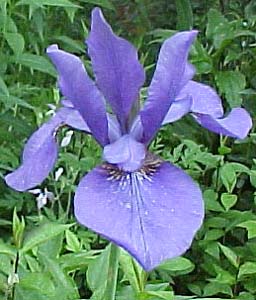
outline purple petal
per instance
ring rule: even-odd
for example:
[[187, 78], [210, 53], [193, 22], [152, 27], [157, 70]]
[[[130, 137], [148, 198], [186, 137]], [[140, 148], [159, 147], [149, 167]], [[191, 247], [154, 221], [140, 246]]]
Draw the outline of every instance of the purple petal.
[[71, 101], [74, 106], [80, 113], [88, 125], [95, 139], [103, 146], [108, 143], [108, 127], [104, 99], [92, 80], [89, 77], [85, 69], [81, 60], [76, 56], [61, 50], [59, 50], [57, 45], [53, 45], [47, 48], [47, 53], [55, 65], [59, 75], [59, 82], [61, 90], [64, 96]]
[[55, 140], [55, 134], [57, 129], [63, 121], [59, 116], [60, 115], [55, 115], [53, 118], [43, 125], [35, 132], [31, 136], [25, 146], [23, 153], [23, 161], [21, 166], [13, 172], [7, 175], [5, 178], [7, 184], [14, 189], [20, 191], [24, 191], [32, 188], [36, 186], [42, 182], [48, 175], [52, 169], [55, 163], [57, 156], [58, 151], [58, 147]]
[[61, 102], [61, 103], [64, 107], [73, 108], [74, 108], [74, 106], [71, 101], [70, 101], [66, 99], [62, 99]]
[[78, 130], [84, 131], [88, 133], [91, 133], [90, 129], [84, 120], [79, 112], [70, 106], [71, 107], [64, 107], [59, 109], [58, 114], [62, 117], [64, 124]]
[[128, 135], [124, 135], [115, 142], [104, 147], [103, 158], [106, 161], [113, 164], [118, 164], [119, 168], [126, 171], [134, 171], [141, 167], [143, 161], [145, 157], [146, 152], [144, 144], [137, 142], [132, 136]]
[[250, 116], [246, 110], [242, 108], [233, 108], [227, 117], [221, 118], [215, 118], [210, 115], [202, 115], [198, 114], [194, 115], [195, 119], [197, 120], [199, 124], [208, 129], [216, 133], [236, 138], [241, 139], [245, 138], [248, 134], [248, 133], [252, 126], [252, 120]]
[[189, 78], [188, 73], [192, 73], [188, 69], [187, 59], [190, 46], [195, 38], [198, 31], [179, 32], [165, 41], [162, 46], [160, 52], [155, 72], [151, 83], [148, 90], [148, 98], [143, 109], [140, 113], [143, 127], [145, 129], [144, 134], [143, 142], [148, 143], [155, 134], [161, 125], [163, 120], [169, 109], [171, 104], [178, 95], [184, 83], [184, 78]]
[[190, 247], [193, 238], [202, 223], [204, 213], [202, 196], [199, 188], [184, 171], [166, 162], [162, 164], [153, 172], [156, 166], [152, 160], [151, 170], [151, 174], [146, 174], [146, 168], [141, 172], [129, 173], [121, 172], [113, 166], [108, 164], [96, 168], [84, 177], [78, 187], [75, 196], [75, 215], [79, 222], [119, 245], [132, 254], [146, 270], [150, 270], [160, 264], [163, 260], [181, 255]]
[[191, 95], [192, 97], [192, 103], [191, 112], [210, 115], [215, 118], [222, 117], [224, 112], [223, 111], [222, 102], [215, 90], [208, 86], [194, 81], [189, 81], [183, 88], [180, 92], [179, 97], [183, 97], [186, 95]]
[[134, 120], [131, 126], [129, 134], [137, 141], [141, 141], [143, 138], [143, 134], [144, 130], [142, 124], [140, 115], [137, 115], [137, 116]]
[[108, 123], [108, 134], [110, 143], [112, 143], [114, 142], [121, 137], [122, 133], [121, 134], [121, 129], [119, 123], [114, 115], [108, 113], [107, 115]]
[[182, 87], [185, 86], [188, 82], [189, 81], [193, 78], [196, 72], [196, 70], [194, 66], [190, 63], [187, 63], [185, 69], [181, 84]]
[[[85, 131], [89, 134], [91, 132], [88, 126], [78, 111], [74, 109], [72, 110], [71, 110], [73, 107], [72, 103], [68, 100], [62, 100], [61, 103], [64, 107], [59, 110], [64, 110], [65, 117], [65, 124], [76, 129], [80, 130]], [[118, 122], [115, 116], [108, 113], [107, 112], [108, 128], [108, 135], [110, 143], [114, 142], [115, 141], [119, 138], [121, 137], [121, 130]]]
[[170, 108], [162, 123], [162, 125], [166, 125], [165, 124], [174, 122], [178, 120], [191, 111], [192, 100], [191, 96], [185, 96], [184, 98], [180, 99], [174, 99], [176, 100], [172, 103]]
[[96, 78], [97, 84], [104, 95], [111, 105], [113, 111], [117, 116], [120, 122], [124, 125], [130, 111], [134, 102], [138, 99], [140, 86], [141, 87], [145, 80], [144, 70], [139, 62], [136, 50], [129, 42], [115, 35], [109, 25], [104, 18], [99, 8], [95, 8], [92, 13], [92, 23], [90, 35], [87, 41], [89, 54], [91, 58], [93, 68]]

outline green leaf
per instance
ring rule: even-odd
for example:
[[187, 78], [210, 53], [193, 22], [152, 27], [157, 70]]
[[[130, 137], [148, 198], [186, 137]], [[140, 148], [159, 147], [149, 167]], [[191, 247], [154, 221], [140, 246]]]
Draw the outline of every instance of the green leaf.
[[0, 31], [4, 32], [2, 33], [9, 32], [17, 32], [17, 27], [14, 21], [10, 16], [6, 14], [2, 11], [0, 9]]
[[219, 229], [211, 229], [207, 231], [204, 238], [205, 240], [212, 241], [218, 240], [220, 238], [224, 236], [225, 232], [223, 230]]
[[5, 96], [9, 96], [9, 91], [7, 86], [4, 81], [2, 77], [0, 75], [0, 90]]
[[237, 199], [237, 195], [234, 194], [222, 193], [221, 197], [221, 201], [226, 211], [227, 211], [236, 204], [238, 197]]
[[[129, 281], [129, 282], [132, 287], [134, 292], [137, 293], [140, 291], [141, 291], [141, 280], [139, 279], [143, 276], [139, 276], [140, 278], [138, 278], [138, 273], [139, 266], [135, 265], [137, 264], [130, 255], [123, 250], [122, 250], [120, 254], [119, 260], [120, 264], [125, 276]], [[140, 270], [139, 274], [142, 275], [143, 270], [140, 267]]]
[[203, 196], [205, 202], [206, 208], [207, 210], [219, 212], [223, 212], [224, 210], [220, 203], [217, 201], [218, 197], [218, 195], [215, 191], [211, 189], [208, 189], [204, 191]]
[[65, 254], [63, 255], [59, 258], [59, 262], [62, 266], [62, 268], [67, 270], [68, 271], [72, 272], [78, 270], [82, 270], [86, 268], [97, 258], [96, 254], [99, 254], [99, 251], [81, 251], [81, 252]]
[[214, 264], [213, 266], [215, 271], [217, 275], [216, 278], [211, 280], [213, 282], [224, 284], [227, 284], [231, 286], [235, 284], [236, 282], [236, 275], [234, 274], [232, 274], [228, 271], [224, 269], [219, 266]]
[[224, 217], [213, 217], [209, 218], [207, 219], [209, 220], [205, 220], [205, 226], [209, 228], [211, 227], [214, 228], [222, 228], [226, 227], [226, 226], [228, 222], [228, 220]]
[[65, 231], [66, 241], [67, 245], [66, 246], [67, 250], [74, 251], [72, 252], [77, 252], [81, 250], [81, 245], [77, 237], [74, 233], [69, 230], [67, 230]]
[[246, 18], [252, 22], [255, 22], [256, 20], [256, 4], [254, 0], [253, 0], [246, 5], [245, 10], [245, 14]]
[[218, 244], [220, 248], [223, 253], [234, 267], [237, 268], [239, 267], [239, 259], [235, 252], [228, 247], [225, 246], [220, 243], [218, 243]]
[[248, 292], [241, 292], [237, 298], [239, 300], [255, 300], [255, 299], [254, 295]]
[[174, 293], [171, 291], [147, 291], [140, 293], [138, 296], [138, 300], [173, 300], [174, 298]]
[[39, 245], [47, 241], [60, 234], [73, 225], [71, 224], [64, 224], [48, 223], [44, 223], [44, 224], [32, 230], [25, 238], [21, 251], [25, 252], [30, 250]]
[[5, 106], [6, 109], [14, 108], [17, 105], [21, 107], [27, 108], [29, 109], [33, 109], [33, 107], [24, 100], [15, 96], [9, 94], [9, 95], [0, 94], [0, 102], [2, 102]]
[[57, 36], [52, 38], [54, 38], [54, 40], [58, 40], [66, 44], [72, 53], [73, 52], [83, 53], [85, 48], [83, 43], [79, 41], [74, 40], [67, 36]]
[[58, 235], [43, 243], [38, 246], [38, 252], [39, 250], [42, 255], [43, 253], [53, 259], [56, 259], [60, 254], [63, 248], [63, 241], [64, 233], [62, 233]]
[[[176, 297], [175, 295], [175, 300], [227, 300], [223, 298], [214, 298], [216, 297], [212, 298], [213, 297], [209, 298], [196, 298], [196, 296], [183, 296], [177, 295]], [[233, 299], [236, 300], [238, 299]]]
[[207, 27], [206, 32], [206, 36], [209, 38], [213, 38], [215, 32], [217, 27], [221, 24], [226, 24], [228, 23], [227, 19], [223, 16], [219, 10], [214, 9], [210, 9], [207, 15], [208, 19]]
[[220, 177], [226, 189], [229, 193], [233, 193], [232, 192], [236, 184], [237, 180], [236, 172], [235, 171], [232, 165], [232, 164], [227, 163], [221, 167], [220, 170]]
[[204, 288], [204, 296], [210, 296], [215, 295], [220, 293], [225, 294], [231, 296], [233, 295], [232, 290], [232, 289], [228, 284], [224, 284], [216, 282], [211, 282], [207, 284], [206, 284]]
[[251, 170], [250, 173], [250, 182], [254, 188], [255, 186], [256, 188], [256, 170]]
[[[33, 299], [53, 299], [53, 297], [52, 297], [55, 293], [55, 286], [53, 281], [51, 278], [50, 274], [45, 272], [34, 272], [32, 273], [28, 273], [21, 277], [18, 287], [19, 291], [17, 292], [22, 295], [23, 295], [24, 299], [31, 299], [31, 292], [33, 293], [35, 298]], [[29, 298], [24, 298], [27, 297]]]
[[190, 0], [176, 0], [175, 2], [177, 14], [177, 24], [176, 26], [177, 30], [189, 30], [193, 28], [193, 13], [191, 5]]
[[13, 246], [9, 245], [10, 244], [4, 243], [4, 242], [0, 240], [0, 253], [2, 254], [6, 254], [12, 257], [13, 259], [16, 255], [16, 251]]
[[25, 228], [25, 221], [23, 216], [22, 215], [20, 219], [18, 216], [16, 210], [16, 208], [15, 207], [13, 214], [13, 220], [12, 227], [14, 243], [17, 249], [20, 249], [23, 241], [23, 237]]
[[93, 4], [97, 6], [97, 5], [108, 9], [115, 10], [115, 9], [111, 1], [107, 0], [79, 0], [82, 2], [89, 3]]
[[77, 288], [73, 279], [67, 275], [61, 267], [56, 260], [50, 258], [46, 255], [43, 253], [39, 252], [38, 256], [39, 256], [40, 261], [42, 261], [45, 267], [51, 274], [56, 286], [55, 288], [56, 290], [56, 299], [63, 299], [67, 300], [72, 299], [79, 299], [79, 294], [77, 290]]
[[213, 62], [211, 57], [208, 53], [204, 46], [197, 40], [196, 40], [193, 45], [194, 45], [191, 52], [192, 57], [191, 60], [192, 64], [196, 67], [196, 70], [197, 74], [206, 74], [211, 72], [213, 67]]
[[187, 274], [193, 271], [195, 266], [194, 265], [189, 259], [182, 257], [176, 257], [178, 258], [169, 259], [157, 267], [157, 269], [162, 270], [169, 271], [169, 272], [181, 275], [182, 274]]
[[68, 7], [81, 8], [81, 6], [79, 6], [68, 0], [32, 0], [21, 0], [15, 5], [31, 5], [39, 7], [47, 6], [51, 6]]
[[245, 262], [244, 264], [240, 266], [238, 276], [238, 278], [241, 278], [242, 276], [253, 275], [251, 274], [256, 274], [256, 263], [254, 262]]
[[33, 54], [28, 53], [24, 53], [16, 57], [10, 57], [10, 61], [14, 63], [17, 63], [35, 70], [41, 71], [41, 72], [50, 74], [51, 76], [56, 77], [56, 72], [53, 66], [45, 57]]
[[222, 72], [217, 72], [215, 75], [215, 79], [221, 95], [223, 95], [226, 99], [231, 108], [238, 107], [236, 106], [241, 106], [242, 102], [241, 92], [245, 89], [246, 83], [245, 77], [241, 72], [237, 71], [220, 71]]
[[[0, 226], [11, 226], [12, 224], [12, 222], [8, 220], [1, 218], [0, 219]], [[3, 149], [5, 149], [0, 146], [0, 155], [1, 153], [2, 148]]]
[[214, 257], [218, 260], [220, 259], [218, 243], [214, 240], [212, 241], [207, 241], [206, 247], [204, 251], [210, 255]]
[[248, 232], [248, 237], [249, 239], [254, 238], [256, 237], [256, 220], [249, 220], [244, 222], [243, 222], [237, 225], [239, 227], [245, 228]]
[[8, 44], [15, 54], [16, 55], [18, 55], [23, 52], [25, 43], [23, 36], [19, 33], [13, 33], [5, 32], [4, 36], [7, 41]]
[[87, 281], [90, 288], [93, 292], [93, 297], [90, 299], [97, 300], [114, 300], [115, 294], [117, 276], [118, 264], [118, 253], [119, 251], [118, 246], [112, 245], [114, 244], [109, 244], [102, 252], [89, 266], [87, 272]]
[[210, 9], [208, 13], [208, 22], [206, 32], [207, 39], [208, 38], [213, 40], [213, 44], [215, 48], [221, 50], [221, 51], [228, 46], [231, 40], [233, 40], [236, 36], [236, 30], [234, 30], [234, 26], [233, 23], [228, 21], [218, 10], [214, 9]]

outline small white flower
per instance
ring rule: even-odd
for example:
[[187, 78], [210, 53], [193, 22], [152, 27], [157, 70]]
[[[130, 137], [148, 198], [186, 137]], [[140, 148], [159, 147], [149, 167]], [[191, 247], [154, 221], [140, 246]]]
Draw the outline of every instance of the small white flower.
[[50, 103], [46, 105], [51, 109], [49, 110], [44, 114], [47, 116], [54, 116], [56, 112], [57, 107], [53, 104]]
[[45, 188], [44, 191], [44, 193], [49, 201], [53, 201], [54, 199], [54, 194], [51, 192], [46, 189], [48, 188]]
[[41, 193], [41, 189], [37, 188], [38, 189], [33, 189], [27, 191], [30, 193], [36, 195]]
[[246, 47], [247, 43], [244, 39], [241, 43], [242, 48], [243, 47]]
[[65, 136], [62, 140], [61, 143], [61, 147], [65, 147], [68, 146], [71, 140], [72, 136], [74, 132], [71, 130], [70, 130], [66, 132]]
[[7, 282], [9, 286], [13, 286], [14, 284], [19, 283], [19, 277], [17, 273], [13, 273], [9, 274], [7, 281]]
[[58, 169], [55, 173], [55, 181], [58, 181], [64, 170], [61, 166], [59, 169], [58, 167]]
[[51, 201], [55, 200], [54, 199], [54, 195], [53, 193], [48, 191], [46, 187], [43, 192], [41, 189], [35, 189], [29, 190], [29, 192], [35, 195], [37, 195], [36, 200], [38, 209], [40, 210], [42, 208], [47, 204], [48, 200]]
[[36, 198], [37, 204], [37, 206], [39, 210], [44, 207], [47, 203], [47, 197], [44, 193], [40, 193], [38, 197]]

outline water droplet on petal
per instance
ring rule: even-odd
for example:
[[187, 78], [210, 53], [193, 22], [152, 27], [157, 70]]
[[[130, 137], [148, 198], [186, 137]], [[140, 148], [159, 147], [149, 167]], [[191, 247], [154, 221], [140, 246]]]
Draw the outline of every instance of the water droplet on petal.
[[125, 205], [125, 206], [127, 209], [131, 209], [131, 203], [127, 202]]

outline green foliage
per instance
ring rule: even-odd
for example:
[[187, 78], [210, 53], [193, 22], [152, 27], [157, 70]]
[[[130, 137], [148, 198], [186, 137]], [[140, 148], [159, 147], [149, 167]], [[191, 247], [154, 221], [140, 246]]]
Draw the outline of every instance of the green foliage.
[[[8, 300], [105, 299], [116, 291], [116, 300], [187, 300], [212, 300], [235, 299], [254, 300], [256, 295], [256, 201], [255, 132], [241, 142], [223, 138], [207, 132], [186, 117], [170, 126], [164, 127], [150, 147], [153, 152], [186, 170], [199, 184], [203, 191], [206, 215], [205, 220], [190, 249], [184, 256], [167, 261], [148, 274], [123, 250], [118, 256], [103, 238], [75, 223], [72, 207], [73, 194], [79, 179], [101, 161], [101, 151], [92, 138], [78, 132], [74, 133], [69, 144], [61, 148], [58, 162], [53, 172], [40, 188], [46, 188], [54, 194], [54, 198], [38, 211], [36, 195], [14, 192], [5, 186], [3, 176], [18, 166], [22, 147], [31, 133], [55, 112], [48, 104], [59, 107], [60, 96], [56, 87], [56, 72], [44, 53], [47, 46], [57, 42], [62, 48], [80, 55], [90, 70], [90, 64], [84, 53], [84, 39], [87, 35], [91, 8], [96, 5], [101, 6], [113, 26], [122, 36], [128, 37], [138, 48], [149, 79], [152, 75], [160, 43], [174, 33], [176, 29], [199, 28], [199, 36], [192, 49], [190, 58], [197, 70], [196, 78], [216, 88], [223, 100], [225, 111], [243, 105], [255, 119], [256, 71], [256, 10], [255, 1], [198, 1], [171, 1], [61, 0], [1, 0], [0, 5], [0, 233], [0, 299]], [[64, 128], [57, 134], [60, 145], [68, 130]], [[116, 262], [118, 258], [118, 275], [111, 268]], [[146, 94], [146, 87], [141, 94], [143, 98]]]

